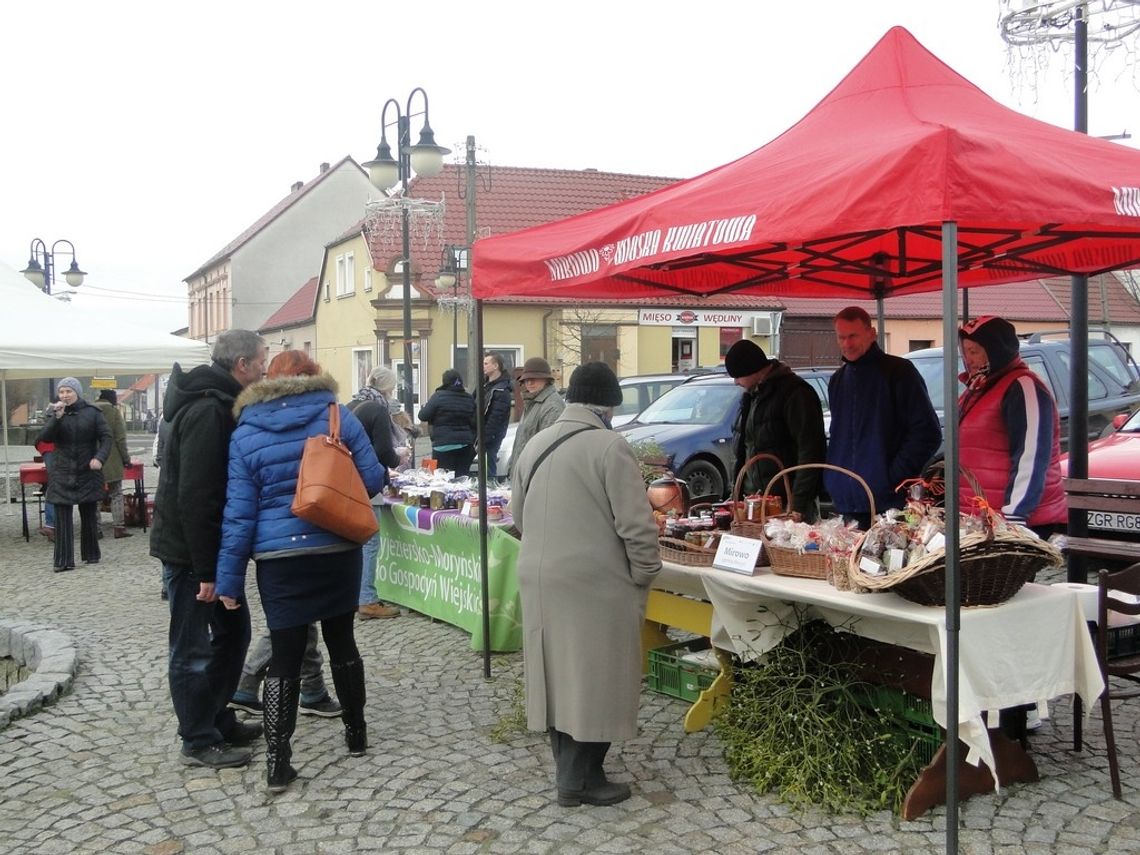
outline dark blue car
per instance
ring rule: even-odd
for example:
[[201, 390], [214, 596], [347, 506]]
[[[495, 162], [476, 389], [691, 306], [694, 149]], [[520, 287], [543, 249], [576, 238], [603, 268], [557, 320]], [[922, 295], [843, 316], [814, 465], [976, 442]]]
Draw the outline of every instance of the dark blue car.
[[[693, 377], [660, 397], [620, 430], [630, 443], [657, 443], [668, 460], [668, 468], [687, 483], [692, 496], [727, 497], [732, 487], [734, 461], [733, 427], [737, 417], [743, 392], [726, 374], [717, 374]], [[814, 369], [795, 369], [820, 396], [824, 407], [825, 427], [830, 422], [826, 396], [827, 380], [833, 369]]]

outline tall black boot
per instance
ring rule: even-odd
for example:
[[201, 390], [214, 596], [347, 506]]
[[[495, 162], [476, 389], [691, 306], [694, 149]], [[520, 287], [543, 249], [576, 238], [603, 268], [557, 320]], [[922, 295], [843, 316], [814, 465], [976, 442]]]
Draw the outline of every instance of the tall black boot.
[[345, 740], [350, 756], [363, 756], [367, 748], [366, 722], [364, 713], [366, 696], [365, 691], [363, 661], [359, 658], [343, 663], [330, 665], [337, 696], [342, 706], [342, 718], [345, 728]]
[[291, 738], [294, 732], [298, 707], [300, 678], [290, 679], [278, 677], [266, 677], [264, 684], [263, 694], [264, 716], [264, 730], [266, 742], [267, 788], [271, 794], [285, 791], [289, 783], [297, 778], [297, 772], [291, 765]]

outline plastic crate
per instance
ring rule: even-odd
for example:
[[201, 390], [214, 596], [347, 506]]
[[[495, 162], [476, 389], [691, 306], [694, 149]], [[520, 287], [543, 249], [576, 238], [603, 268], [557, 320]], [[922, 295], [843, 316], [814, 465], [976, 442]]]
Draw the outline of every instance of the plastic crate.
[[927, 765], [933, 761], [934, 756], [944, 741], [944, 731], [934, 720], [930, 700], [910, 694], [900, 689], [880, 685], [864, 684], [855, 693], [856, 701], [866, 710], [891, 728], [892, 735], [906, 747], [915, 750], [920, 760]]
[[1107, 655], [1109, 659], [1119, 658], [1133, 655], [1140, 652], [1140, 624], [1127, 624], [1108, 628], [1107, 638]]
[[701, 693], [711, 685], [718, 675], [719, 670], [707, 668], [695, 663], [683, 661], [681, 657], [686, 653], [709, 649], [710, 643], [707, 638], [698, 638], [648, 650], [649, 663], [648, 684], [650, 689], [672, 697], [692, 702], [698, 700]]

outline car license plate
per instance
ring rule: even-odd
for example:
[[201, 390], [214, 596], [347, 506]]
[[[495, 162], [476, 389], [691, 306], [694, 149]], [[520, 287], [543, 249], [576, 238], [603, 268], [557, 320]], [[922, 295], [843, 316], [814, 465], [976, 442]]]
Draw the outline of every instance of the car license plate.
[[1090, 529], [1126, 532], [1140, 535], [1140, 514], [1105, 511], [1087, 511], [1087, 522]]

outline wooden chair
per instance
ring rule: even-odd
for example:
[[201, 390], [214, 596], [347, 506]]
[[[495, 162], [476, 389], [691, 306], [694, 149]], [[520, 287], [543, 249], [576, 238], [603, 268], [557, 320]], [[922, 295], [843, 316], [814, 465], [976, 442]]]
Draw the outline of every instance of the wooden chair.
[[[1101, 569], [1098, 574], [1097, 656], [1105, 686], [1101, 699], [1101, 705], [1113, 793], [1116, 799], [1122, 798], [1118, 759], [1113, 727], [1111, 704], [1113, 700], [1140, 697], [1140, 688], [1118, 693], [1111, 688], [1110, 677], [1116, 677], [1140, 685], [1140, 645], [1135, 645], [1136, 636], [1127, 637], [1129, 644], [1124, 645], [1125, 635], [1118, 636], [1118, 647], [1113, 657], [1109, 657], [1109, 641], [1112, 630], [1108, 618], [1108, 612], [1134, 616], [1140, 615], [1140, 601], [1120, 599], [1117, 594], [1140, 595], [1140, 562], [1114, 573]], [[1140, 634], [1140, 625], [1128, 628]]]

